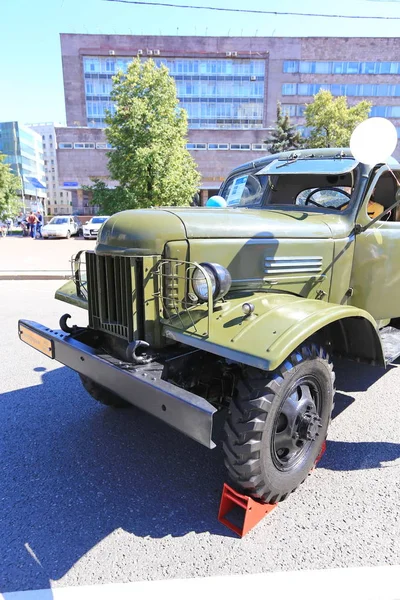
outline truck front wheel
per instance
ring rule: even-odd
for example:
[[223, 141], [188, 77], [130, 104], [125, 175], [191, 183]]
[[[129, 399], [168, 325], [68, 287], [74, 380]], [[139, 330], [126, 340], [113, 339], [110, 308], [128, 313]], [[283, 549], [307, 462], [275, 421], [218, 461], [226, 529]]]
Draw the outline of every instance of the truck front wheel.
[[291, 356], [272, 374], [251, 368], [247, 368], [247, 376], [238, 383], [237, 396], [232, 400], [225, 428], [225, 438], [223, 444], [225, 463], [234, 486], [241, 491], [265, 502], [275, 503], [283, 500], [303, 482], [315, 464], [326, 436], [331, 417], [334, 393], [334, 377], [333, 367], [329, 357], [322, 348], [313, 345], [299, 349]]
[[120, 408], [132, 406], [119, 396], [110, 391], [106, 388], [98, 384], [94, 381], [85, 375], [79, 374], [79, 376], [83, 385], [86, 390], [94, 399], [102, 404], [116, 408]]

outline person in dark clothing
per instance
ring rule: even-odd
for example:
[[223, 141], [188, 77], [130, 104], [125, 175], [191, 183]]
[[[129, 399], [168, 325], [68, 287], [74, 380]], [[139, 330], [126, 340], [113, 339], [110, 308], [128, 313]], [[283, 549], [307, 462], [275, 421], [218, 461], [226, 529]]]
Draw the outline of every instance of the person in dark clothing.
[[38, 210], [36, 214], [37, 220], [37, 233], [38, 233], [40, 238], [43, 238], [41, 230], [42, 230], [43, 222], [43, 215], [42, 215], [40, 210]]

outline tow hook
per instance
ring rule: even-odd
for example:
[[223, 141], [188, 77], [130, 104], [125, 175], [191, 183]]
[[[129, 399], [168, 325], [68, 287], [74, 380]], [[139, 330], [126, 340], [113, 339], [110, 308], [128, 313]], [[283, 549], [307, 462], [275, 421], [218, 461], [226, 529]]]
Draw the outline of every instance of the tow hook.
[[71, 318], [71, 314], [65, 314], [60, 317], [59, 324], [62, 331], [69, 334], [76, 334], [85, 329], [74, 324], [71, 328], [67, 323], [67, 320]]
[[149, 356], [143, 355], [137, 355], [136, 353], [140, 347], [145, 348], [150, 347], [148, 342], [140, 340], [132, 342], [127, 346], [126, 351], [126, 356], [128, 361], [131, 361], [136, 364], [148, 364], [153, 359]]

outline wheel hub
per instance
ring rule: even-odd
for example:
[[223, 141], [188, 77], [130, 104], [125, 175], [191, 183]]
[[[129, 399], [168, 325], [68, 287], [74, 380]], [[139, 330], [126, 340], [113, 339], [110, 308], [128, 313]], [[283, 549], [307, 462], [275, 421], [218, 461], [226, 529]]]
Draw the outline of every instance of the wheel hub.
[[297, 429], [298, 439], [304, 442], [309, 441], [314, 441], [319, 435], [318, 429], [322, 427], [321, 419], [317, 413], [306, 412], [301, 415], [298, 422]]

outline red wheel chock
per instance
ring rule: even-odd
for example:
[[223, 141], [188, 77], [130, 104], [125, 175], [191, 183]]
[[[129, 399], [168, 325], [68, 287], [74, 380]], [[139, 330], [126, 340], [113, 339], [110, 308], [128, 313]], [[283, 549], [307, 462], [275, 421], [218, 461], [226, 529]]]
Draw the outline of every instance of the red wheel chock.
[[[224, 482], [222, 495], [219, 509], [218, 520], [241, 537], [245, 535], [261, 521], [265, 515], [271, 512], [278, 504], [270, 504], [259, 501], [238, 492], [233, 489]], [[320, 452], [310, 473], [314, 471], [315, 467], [322, 457], [326, 449], [326, 442], [324, 441]], [[227, 519], [228, 514], [233, 520]]]
[[[246, 495], [238, 493], [225, 483], [224, 484], [219, 511], [218, 520], [229, 528], [241, 537], [247, 534], [253, 527], [259, 523], [263, 517], [275, 508], [278, 504], [267, 504], [256, 500]], [[235, 517], [236, 523], [227, 519], [229, 513]]]

